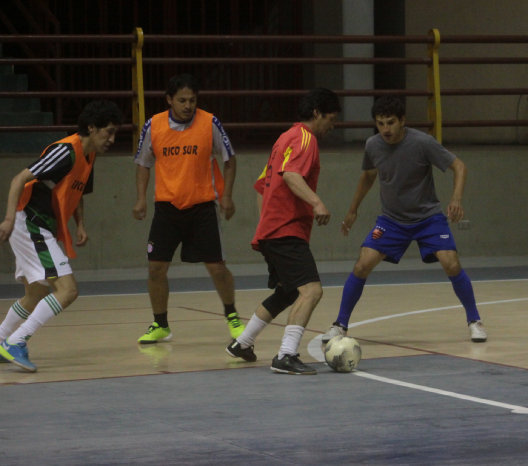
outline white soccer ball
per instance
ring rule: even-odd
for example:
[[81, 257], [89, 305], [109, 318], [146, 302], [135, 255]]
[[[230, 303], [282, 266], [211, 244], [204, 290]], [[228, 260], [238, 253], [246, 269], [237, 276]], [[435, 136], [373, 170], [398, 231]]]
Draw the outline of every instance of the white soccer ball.
[[327, 363], [335, 372], [350, 372], [356, 368], [361, 359], [362, 353], [360, 345], [354, 338], [340, 335], [330, 339], [326, 345], [324, 355]]

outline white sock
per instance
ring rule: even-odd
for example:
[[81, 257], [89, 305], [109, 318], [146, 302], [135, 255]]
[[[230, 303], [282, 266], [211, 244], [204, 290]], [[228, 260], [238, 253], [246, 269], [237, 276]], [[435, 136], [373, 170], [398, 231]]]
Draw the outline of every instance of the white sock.
[[278, 353], [278, 359], [282, 359], [286, 355], [294, 355], [298, 354], [298, 350], [305, 328], [301, 326], [297, 325], [286, 325], [282, 341], [281, 346]]
[[59, 314], [63, 310], [62, 307], [53, 294], [49, 294], [39, 302], [29, 317], [13, 334], [9, 336], [8, 343], [12, 345], [25, 342], [42, 326], [51, 318]]
[[243, 349], [253, 346], [256, 338], [268, 324], [263, 320], [259, 318], [256, 314], [253, 314], [251, 318], [248, 323], [247, 323], [243, 332], [236, 340], [238, 341]]
[[27, 310], [22, 307], [18, 300], [10, 307], [4, 321], [0, 325], [0, 342], [6, 339], [20, 324], [20, 323], [28, 318], [30, 314]]

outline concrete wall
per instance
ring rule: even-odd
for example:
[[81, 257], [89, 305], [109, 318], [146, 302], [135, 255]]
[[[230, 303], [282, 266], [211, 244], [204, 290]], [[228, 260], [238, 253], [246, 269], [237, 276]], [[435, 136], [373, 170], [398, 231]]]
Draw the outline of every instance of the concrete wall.
[[[508, 35], [527, 34], [526, 19], [528, 15], [528, 3], [524, 0], [505, 0], [498, 2], [494, 0], [456, 0], [437, 0], [433, 1], [413, 0], [406, 0], [406, 31], [407, 35], [426, 34], [432, 28], [438, 29], [441, 35]], [[528, 95], [492, 96], [480, 96], [455, 96], [442, 98], [443, 120], [528, 120]], [[440, 85], [442, 89], [501, 88], [528, 88], [528, 66], [524, 64], [500, 65], [478, 65], [441, 65]], [[528, 143], [528, 127], [487, 127], [483, 128], [444, 128], [444, 142], [463, 143]], [[440, 57], [489, 57], [528, 56], [528, 44], [440, 44]], [[426, 74], [423, 66], [408, 66], [407, 71], [407, 88], [412, 89], [426, 89]], [[408, 115], [422, 120], [426, 118], [426, 110], [423, 99], [408, 99]], [[425, 56], [426, 46], [407, 45], [407, 56]]]
[[[470, 230], [453, 229], [462, 256], [491, 256], [528, 255], [528, 218], [526, 204], [528, 196], [528, 153], [526, 129], [498, 128], [446, 129], [444, 135], [446, 146], [462, 158], [470, 170], [464, 202]], [[96, 165], [95, 192], [86, 198], [86, 219], [90, 242], [80, 253], [74, 264], [75, 270], [132, 268], [146, 266], [145, 246], [152, 210], [146, 221], [138, 222], [132, 218], [131, 211], [135, 198], [134, 166], [131, 156], [112, 153], [98, 158]], [[362, 146], [354, 143], [338, 150], [322, 143], [322, 169], [319, 192], [333, 216], [329, 226], [313, 228], [312, 246], [315, 256], [319, 261], [353, 260], [364, 237], [379, 211], [377, 185], [365, 199], [357, 224], [348, 238], [341, 237], [339, 225], [347, 209], [359, 175], [362, 152]], [[431, 2], [420, 0], [406, 0], [407, 34], [425, 34], [430, 28], [438, 28], [442, 34], [526, 34], [525, 19], [528, 15], [528, 3], [523, 0], [504, 0], [498, 4], [492, 0], [479, 0], [477, 9], [473, 0], [438, 0]], [[262, 258], [248, 246], [258, 219], [252, 185], [267, 160], [269, 147], [259, 151], [242, 149], [234, 142], [239, 155], [235, 198], [237, 212], [232, 220], [224, 223], [225, 247], [230, 264], [259, 262]], [[522, 96], [500, 98], [478, 97], [444, 99], [444, 115], [445, 119], [485, 118], [502, 119], [527, 118], [528, 105]], [[471, 68], [460, 71], [443, 69], [442, 85], [449, 88], [476, 87], [527, 86], [528, 70], [526, 66], [520, 66], [507, 73], [497, 67]], [[313, 28], [315, 33], [335, 33], [343, 27], [340, 1], [331, 0], [323, 4], [332, 11], [325, 15], [320, 2], [314, 2], [317, 21]], [[31, 162], [33, 157], [17, 156], [0, 156], [0, 216], [4, 211], [9, 183], [13, 175]], [[326, 76], [322, 67], [314, 70], [314, 84], [332, 87], [343, 80], [342, 71]], [[444, 205], [448, 202], [452, 181], [451, 175], [437, 172], [437, 188]], [[12, 253], [7, 243], [0, 246], [0, 273], [11, 273], [14, 269]], [[408, 87], [425, 88], [425, 71], [414, 66], [407, 74]], [[425, 106], [416, 99], [409, 99], [409, 118], [425, 118]], [[498, 54], [519, 53], [519, 45], [487, 47]], [[482, 48], [468, 46], [464, 51], [453, 51], [448, 54], [482, 55]], [[423, 55], [424, 49], [409, 46], [409, 54]], [[408, 253], [408, 257], [417, 257], [417, 251], [414, 245]], [[510, 145], [486, 145], [492, 142], [510, 143]], [[463, 145], [468, 142], [476, 142], [481, 144]]]
[[[449, 148], [461, 157], [470, 169], [464, 200], [466, 218], [470, 220], [470, 230], [460, 230], [455, 226], [453, 230], [462, 256], [499, 256], [528, 255], [526, 200], [528, 196], [528, 150], [525, 146], [454, 146]], [[148, 220], [140, 222], [132, 218], [131, 212], [135, 199], [135, 169], [131, 156], [109, 154], [98, 158], [96, 165], [94, 192], [85, 198], [85, 217], [90, 240], [86, 247], [78, 249], [78, 258], [73, 262], [75, 270], [132, 268], [146, 266], [146, 240], [152, 212], [151, 205]], [[321, 261], [354, 260], [362, 241], [380, 211], [377, 184], [364, 201], [357, 224], [347, 239], [340, 234], [339, 227], [351, 199], [360, 171], [362, 149], [359, 145], [337, 149], [323, 145], [321, 152], [322, 167], [319, 192], [332, 214], [331, 224], [324, 227], [313, 226], [312, 245], [315, 257]], [[268, 152], [239, 149], [238, 154], [238, 175], [234, 194], [237, 210], [233, 220], [223, 223], [225, 247], [229, 262], [234, 264], [258, 262], [262, 259], [249, 246], [257, 221], [257, 210], [252, 185], [267, 160]], [[27, 157], [0, 158], [0, 205], [5, 206], [8, 185], [12, 176], [32, 160]], [[435, 178], [439, 195], [444, 205], [448, 202], [452, 184], [451, 172], [443, 173], [436, 171]], [[4, 244], [0, 246], [0, 273], [11, 273], [14, 269], [13, 257], [8, 245]], [[417, 257], [417, 249], [412, 245], [407, 257]]]

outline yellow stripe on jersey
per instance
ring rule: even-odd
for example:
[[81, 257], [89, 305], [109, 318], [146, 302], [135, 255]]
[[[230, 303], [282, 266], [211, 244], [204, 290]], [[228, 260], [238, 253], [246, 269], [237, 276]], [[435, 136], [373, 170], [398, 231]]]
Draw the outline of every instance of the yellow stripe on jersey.
[[261, 179], [265, 178], [267, 171], [267, 164], [266, 164], [263, 170], [257, 179], [257, 180], [261, 180]]
[[280, 170], [284, 171], [285, 166], [289, 159], [292, 152], [292, 148], [289, 146], [286, 150], [283, 155], [284, 157], [284, 161], [282, 165], [282, 169]]
[[[307, 149], [311, 141], [312, 133], [311, 133], [303, 128], [301, 128], [302, 137], [301, 142], [301, 152]], [[284, 157], [284, 161], [282, 165], [282, 171], [284, 171], [286, 163], [288, 162], [292, 152], [292, 149], [290, 145], [286, 150], [283, 155]]]
[[305, 128], [301, 128], [302, 134], [302, 141], [301, 148], [303, 151], [309, 146], [311, 139], [312, 134], [304, 129]]

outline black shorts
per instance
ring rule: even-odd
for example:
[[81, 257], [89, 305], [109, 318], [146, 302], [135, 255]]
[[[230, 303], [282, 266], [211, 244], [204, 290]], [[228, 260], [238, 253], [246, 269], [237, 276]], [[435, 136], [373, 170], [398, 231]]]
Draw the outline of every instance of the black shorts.
[[221, 240], [219, 219], [216, 202], [211, 201], [195, 205], [187, 209], [178, 209], [168, 202], [155, 202], [155, 209], [148, 240], [148, 261], [154, 261], [171, 262], [177, 247], [182, 243], [181, 256], [181, 261], [194, 263], [199, 262], [211, 263], [224, 261]]
[[290, 292], [303, 285], [314, 282], [321, 282], [315, 261], [309, 247], [309, 245], [305, 240], [295, 237], [284, 237], [259, 241], [259, 248], [265, 259], [268, 265], [269, 276], [268, 287], [274, 289], [280, 283], [286, 293]]

